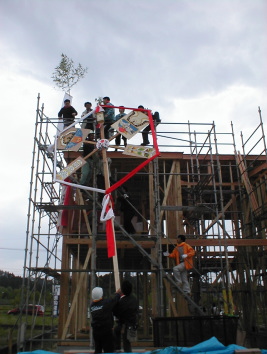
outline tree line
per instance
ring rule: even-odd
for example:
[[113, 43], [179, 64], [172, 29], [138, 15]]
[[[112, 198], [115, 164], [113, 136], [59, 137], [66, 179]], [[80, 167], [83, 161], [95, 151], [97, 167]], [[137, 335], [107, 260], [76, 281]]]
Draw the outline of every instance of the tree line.
[[[17, 276], [12, 273], [0, 270], [0, 302], [3, 304], [9, 304], [14, 307], [19, 307], [21, 297], [21, 293], [22, 289], [23, 279], [21, 276]], [[33, 295], [37, 300], [39, 297], [39, 295], [42, 291], [43, 282], [44, 280], [40, 278], [40, 279], [31, 280], [30, 288], [32, 288], [34, 284], [36, 290], [34, 294], [32, 292], [32, 299], [29, 299], [29, 301], [33, 301]], [[52, 296], [51, 294], [52, 288], [52, 281], [46, 281], [46, 296], [50, 301]]]

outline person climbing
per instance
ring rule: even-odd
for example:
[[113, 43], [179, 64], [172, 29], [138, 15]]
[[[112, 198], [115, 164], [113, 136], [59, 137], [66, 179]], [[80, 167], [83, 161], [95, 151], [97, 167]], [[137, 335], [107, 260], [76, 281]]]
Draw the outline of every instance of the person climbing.
[[190, 288], [188, 280], [188, 276], [187, 271], [193, 267], [193, 258], [195, 254], [194, 249], [190, 245], [185, 242], [185, 235], [177, 235], [177, 245], [174, 249], [171, 254], [167, 251], [163, 253], [164, 256], [175, 259], [176, 264], [173, 268], [173, 274], [178, 286], [187, 294], [190, 295]]

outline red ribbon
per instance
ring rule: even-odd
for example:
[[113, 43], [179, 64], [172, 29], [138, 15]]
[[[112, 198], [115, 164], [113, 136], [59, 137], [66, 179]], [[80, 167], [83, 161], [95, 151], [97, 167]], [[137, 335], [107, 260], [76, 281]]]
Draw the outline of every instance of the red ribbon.
[[[114, 226], [113, 228], [112, 218], [111, 218], [106, 221], [106, 230], [107, 246], [108, 258], [115, 256], [116, 252], [115, 241]], [[110, 196], [110, 201], [107, 205], [106, 209], [106, 213], [108, 213], [108, 212], [111, 208], [110, 203], [113, 207], [113, 201], [111, 195]]]
[[133, 176], [140, 170], [143, 168], [150, 162], [160, 155], [160, 153], [158, 147], [156, 135], [152, 115], [150, 110], [136, 109], [137, 110], [143, 111], [147, 111], [150, 123], [151, 131], [153, 140], [153, 144], [156, 152], [156, 154], [151, 157], [143, 162], [133, 170], [106, 190], [105, 194], [109, 194], [110, 193], [119, 187]]
[[[64, 201], [63, 205], [70, 205], [71, 203], [71, 188], [72, 187], [68, 186], [66, 188], [65, 198], [64, 196]], [[63, 209], [61, 219], [61, 225], [63, 226], [67, 226], [68, 224], [68, 211], [67, 209]], [[68, 178], [66, 178], [65, 181], [70, 182], [70, 179]]]

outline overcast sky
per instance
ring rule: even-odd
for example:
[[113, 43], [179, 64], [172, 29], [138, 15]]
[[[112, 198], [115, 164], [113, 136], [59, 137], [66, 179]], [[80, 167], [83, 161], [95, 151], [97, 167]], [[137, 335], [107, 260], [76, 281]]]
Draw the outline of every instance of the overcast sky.
[[51, 77], [55, 67], [59, 64], [61, 52], [89, 69], [87, 76], [72, 89], [73, 105], [80, 115], [84, 109], [83, 103], [88, 100], [93, 102], [96, 97], [109, 95], [114, 105], [136, 107], [140, 104], [160, 112], [162, 120], [173, 122], [214, 122], [219, 129], [229, 129], [232, 120], [238, 140], [241, 131], [249, 135], [259, 123], [257, 109], [261, 107], [264, 123], [267, 116], [266, 91], [267, 79], [266, 70], [267, 24], [266, 18], [267, 2], [263, 0], [74, 0], [0, 0], [0, 50], [1, 112], [4, 132], [1, 153], [1, 168], [0, 269], [22, 275], [24, 254], [36, 104], [36, 98], [39, 92], [47, 116], [56, 117], [61, 105], [64, 92], [55, 89]]

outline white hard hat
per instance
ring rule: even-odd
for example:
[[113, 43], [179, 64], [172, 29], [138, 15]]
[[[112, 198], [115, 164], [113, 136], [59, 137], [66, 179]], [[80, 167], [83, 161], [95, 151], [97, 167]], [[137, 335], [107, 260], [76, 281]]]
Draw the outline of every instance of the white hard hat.
[[103, 296], [103, 289], [100, 287], [95, 287], [92, 291], [92, 300], [100, 300]]

